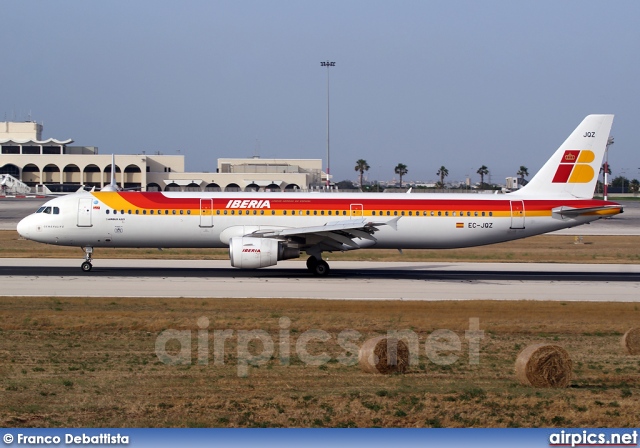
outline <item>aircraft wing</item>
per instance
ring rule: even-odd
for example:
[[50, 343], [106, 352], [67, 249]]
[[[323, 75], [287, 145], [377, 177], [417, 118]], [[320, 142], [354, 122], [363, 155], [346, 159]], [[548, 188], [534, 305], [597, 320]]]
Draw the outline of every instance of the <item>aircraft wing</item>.
[[387, 225], [397, 230], [397, 223], [400, 217], [397, 217], [388, 221], [371, 221], [364, 218], [339, 221], [329, 222], [321, 226], [317, 226], [290, 228], [259, 231], [252, 233], [251, 236], [257, 236], [267, 238], [288, 238], [301, 240], [303, 244], [308, 247], [313, 246], [320, 246], [328, 250], [342, 250], [357, 249], [363, 246], [356, 241], [357, 239], [368, 241], [365, 246], [375, 243], [377, 240], [374, 235], [378, 230], [379, 226]]
[[603, 215], [601, 216], [614, 215], [623, 212], [623, 207], [620, 205], [608, 205], [596, 207], [579, 208], [564, 206], [553, 208], [552, 212], [554, 216], [567, 217], [571, 218], [581, 216], [586, 216]]

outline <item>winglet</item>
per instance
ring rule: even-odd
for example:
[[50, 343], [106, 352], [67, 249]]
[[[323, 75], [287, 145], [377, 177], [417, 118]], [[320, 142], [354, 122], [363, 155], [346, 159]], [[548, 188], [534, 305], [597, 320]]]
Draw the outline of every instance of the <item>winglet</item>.
[[116, 170], [115, 163], [115, 156], [116, 155], [112, 154], [111, 171], [111, 175], [110, 184], [102, 188], [101, 191], [119, 191], [120, 189], [117, 184], [116, 181], [115, 174]]
[[384, 223], [384, 224], [389, 226], [395, 230], [397, 231], [397, 224], [401, 216], [399, 216], [397, 217]]

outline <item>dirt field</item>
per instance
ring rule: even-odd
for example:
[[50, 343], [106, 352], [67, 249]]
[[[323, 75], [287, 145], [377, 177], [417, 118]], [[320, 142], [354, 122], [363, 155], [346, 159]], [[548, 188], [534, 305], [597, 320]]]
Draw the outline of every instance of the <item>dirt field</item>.
[[[437, 427], [636, 426], [640, 415], [640, 356], [625, 355], [619, 342], [624, 331], [640, 323], [640, 305], [630, 303], [459, 302], [363, 302], [209, 299], [72, 299], [44, 298], [0, 298], [0, 426], [198, 427], [315, 426], [342, 427]], [[394, 330], [410, 330], [420, 338], [419, 361], [406, 374], [387, 376], [366, 374], [346, 362], [352, 354], [337, 342], [343, 330], [356, 330], [362, 337], [353, 340], [358, 346], [367, 338]], [[571, 387], [564, 389], [536, 389], [518, 384], [513, 371], [517, 354], [530, 343], [547, 342], [563, 346], [575, 362]], [[157, 357], [156, 341], [167, 330], [191, 330], [191, 345], [184, 346], [189, 364], [168, 365]], [[459, 358], [449, 366], [436, 363], [425, 354], [426, 338], [439, 328], [454, 331], [461, 341], [460, 349], [443, 352]], [[471, 318], [478, 318], [484, 336], [480, 341], [479, 364], [471, 365], [466, 332]], [[314, 365], [302, 361], [298, 345], [312, 329], [325, 331], [326, 341], [312, 340], [306, 347], [311, 356], [326, 354], [330, 360]], [[260, 366], [249, 366], [246, 378], [238, 375], [244, 347]], [[263, 340], [240, 341], [241, 333], [250, 330], [263, 330]], [[160, 347], [175, 359], [181, 349], [175, 339]], [[197, 331], [205, 328], [209, 334], [199, 339]], [[289, 366], [282, 358], [289, 347]], [[273, 351], [267, 350], [268, 338], [273, 342]]]

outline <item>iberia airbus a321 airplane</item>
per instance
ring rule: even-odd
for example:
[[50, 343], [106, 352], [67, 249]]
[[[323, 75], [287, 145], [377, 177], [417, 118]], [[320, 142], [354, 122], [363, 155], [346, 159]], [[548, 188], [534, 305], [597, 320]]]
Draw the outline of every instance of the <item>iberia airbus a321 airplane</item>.
[[588, 115], [525, 187], [511, 193], [490, 195], [450, 194], [293, 193], [127, 192], [108, 187], [99, 192], [80, 192], [51, 200], [20, 222], [17, 229], [24, 238], [53, 245], [78, 246], [85, 250], [85, 260], [80, 267], [86, 272], [92, 269], [92, 254], [95, 247], [228, 248], [232, 267], [252, 269], [276, 265], [278, 261], [300, 257], [303, 252], [308, 255], [307, 268], [316, 275], [328, 275], [329, 267], [321, 253], [371, 248], [418, 249], [458, 248], [484, 245], [518, 239], [584, 224], [605, 217], [622, 213], [622, 205], [592, 198], [614, 115]]

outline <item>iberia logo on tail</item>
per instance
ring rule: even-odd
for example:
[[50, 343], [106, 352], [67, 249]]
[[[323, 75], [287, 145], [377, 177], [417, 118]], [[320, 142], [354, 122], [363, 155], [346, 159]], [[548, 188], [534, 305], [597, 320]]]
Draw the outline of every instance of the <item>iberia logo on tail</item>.
[[566, 150], [563, 155], [552, 182], [555, 183], [588, 183], [594, 178], [595, 174], [594, 170], [591, 165], [595, 158], [594, 152], [587, 150]]

